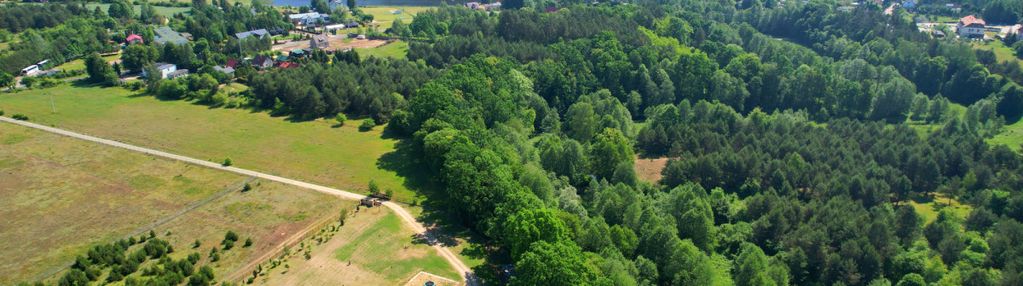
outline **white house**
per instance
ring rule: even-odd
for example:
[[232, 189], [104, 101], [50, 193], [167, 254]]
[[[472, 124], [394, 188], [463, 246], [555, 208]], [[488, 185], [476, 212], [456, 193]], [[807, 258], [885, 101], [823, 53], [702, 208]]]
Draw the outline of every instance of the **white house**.
[[296, 25], [307, 26], [315, 26], [322, 22], [323, 23], [329, 22], [329, 15], [321, 14], [317, 12], [311, 12], [307, 13], [292, 14], [288, 15], [289, 19], [292, 23]]
[[[171, 75], [177, 71], [176, 65], [167, 63], [156, 63], [155, 65], [156, 69], [160, 72], [161, 79], [167, 79]], [[143, 77], [149, 77], [145, 69], [143, 69], [142, 74]]]
[[969, 15], [960, 19], [957, 25], [957, 33], [960, 37], [965, 38], [983, 38], [986, 27], [986, 23], [984, 20], [977, 18], [973, 15]]

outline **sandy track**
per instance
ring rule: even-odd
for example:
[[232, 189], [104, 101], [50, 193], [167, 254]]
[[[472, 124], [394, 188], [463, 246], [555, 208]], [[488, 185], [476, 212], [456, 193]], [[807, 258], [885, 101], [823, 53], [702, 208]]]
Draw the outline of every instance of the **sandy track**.
[[[360, 200], [366, 196], [333, 188], [241, 168], [226, 166], [216, 163], [161, 151], [92, 136], [24, 121], [20, 121], [5, 117], [0, 117], [0, 121], [40, 130], [87, 141], [125, 149], [155, 156], [215, 169], [287, 184], [332, 195], [351, 200]], [[438, 243], [434, 243], [432, 247], [456, 270], [469, 285], [475, 285], [471, 269], [447, 248]], [[392, 202], [384, 202], [385, 206], [393, 211], [410, 227], [417, 233], [426, 235], [427, 228], [415, 219], [413, 215], [399, 205]]]

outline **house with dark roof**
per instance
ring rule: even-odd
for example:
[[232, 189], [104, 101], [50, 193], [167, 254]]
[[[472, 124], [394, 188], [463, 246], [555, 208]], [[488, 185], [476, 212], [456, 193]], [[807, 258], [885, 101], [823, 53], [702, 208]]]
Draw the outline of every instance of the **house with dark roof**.
[[162, 26], [155, 30], [155, 36], [154, 41], [160, 44], [173, 43], [178, 45], [187, 43], [189, 40], [179, 33], [166, 26]]
[[986, 23], [984, 20], [977, 18], [973, 15], [968, 15], [968, 16], [961, 18], [957, 24], [957, 33], [960, 37], [965, 38], [983, 38], [986, 27]]
[[259, 29], [255, 30], [237, 33], [235, 34], [236, 38], [240, 39], [244, 39], [250, 37], [250, 36], [254, 36], [260, 39], [270, 36], [270, 32], [268, 30], [264, 29]]
[[330, 47], [330, 43], [326, 35], [314, 35], [310, 41], [310, 48], [313, 49], [326, 49]]
[[271, 57], [262, 55], [260, 55], [255, 57], [252, 61], [252, 65], [258, 69], [264, 69], [268, 68], [273, 67], [274, 63], [274, 61]]

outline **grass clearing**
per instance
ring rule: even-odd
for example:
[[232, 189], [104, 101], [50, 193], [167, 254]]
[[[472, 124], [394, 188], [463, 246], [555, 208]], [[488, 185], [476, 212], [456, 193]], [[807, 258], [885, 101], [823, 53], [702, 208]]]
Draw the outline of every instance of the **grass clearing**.
[[998, 62], [1015, 62], [1023, 68], [1023, 60], [1018, 59], [1015, 55], [1013, 49], [1005, 45], [1002, 41], [998, 40], [982, 42], [975, 42], [971, 45], [976, 49], [993, 51]]
[[997, 145], [1007, 145], [1009, 148], [1018, 152], [1023, 152], [1023, 120], [1018, 120], [1017, 122], [1003, 127], [1003, 131], [993, 137], [986, 140], [988, 144]]
[[[384, 31], [390, 28], [395, 20], [399, 19], [406, 24], [410, 24], [414, 16], [420, 12], [435, 8], [436, 7], [418, 6], [368, 6], [366, 7], [358, 7], [364, 12], [373, 16], [374, 16], [374, 21], [378, 23], [380, 31]], [[401, 11], [397, 14], [393, 13], [393, 11]]]
[[321, 285], [342, 283], [350, 285], [397, 285], [412, 277], [421, 270], [452, 279], [458, 279], [458, 273], [428, 245], [413, 242], [413, 232], [396, 215], [385, 208], [376, 208], [364, 208], [347, 219], [345, 224], [336, 235], [322, 244], [313, 247], [308, 260], [300, 256], [289, 259], [286, 263], [291, 267], [282, 269], [278, 268], [257, 280], [258, 284], [271, 285]]
[[[234, 192], [203, 207], [195, 210], [163, 226], [156, 231], [161, 238], [171, 243], [174, 248], [182, 251], [176, 252], [177, 258], [185, 257], [192, 252], [197, 252], [203, 255], [203, 261], [211, 263], [219, 280], [239, 271], [249, 272], [248, 265], [259, 262], [269, 255], [273, 255], [308, 232], [317, 230], [324, 220], [333, 221], [339, 209], [346, 208], [354, 208], [355, 202], [342, 200], [329, 195], [274, 182], [258, 180], [252, 183], [252, 190], [245, 192]], [[220, 243], [228, 230], [234, 231], [241, 237], [231, 250], [221, 252], [220, 261], [210, 262], [208, 255], [212, 248], [223, 249]], [[252, 238], [253, 246], [244, 247], [244, 240]], [[195, 240], [201, 241], [201, 247], [193, 248]]]
[[948, 198], [941, 194], [935, 194], [930, 201], [924, 200], [909, 200], [908, 202], [915, 210], [919, 216], [923, 218], [925, 225], [930, 223], [937, 219], [938, 213], [942, 210], [948, 208], [960, 219], [965, 219], [970, 213], [972, 209], [969, 205], [960, 203], [960, 202], [954, 199], [949, 200]]
[[238, 183], [242, 177], [176, 162], [161, 160], [124, 150], [93, 144], [8, 124], [0, 124], [0, 186], [0, 216], [5, 217], [0, 223], [0, 240], [18, 242], [0, 246], [0, 254], [9, 259], [9, 263], [0, 265], [0, 284], [11, 284], [18, 281], [41, 279], [43, 274], [55, 272], [91, 245], [123, 237], [138, 228], [173, 213], [187, 205]]
[[402, 59], [406, 58], [409, 46], [410, 45], [406, 42], [398, 40], [375, 48], [356, 48], [356, 51], [363, 57], [375, 56], [378, 57], [386, 57]]
[[[150, 227], [177, 250], [173, 255], [182, 258], [193, 252], [200, 252], [207, 263], [210, 248], [217, 247], [229, 229], [242, 237], [232, 250], [222, 252], [220, 260], [211, 264], [219, 278], [261, 257], [289, 239], [325, 219], [332, 219], [341, 207], [353, 208], [354, 202], [346, 202], [332, 196], [268, 181], [251, 181], [251, 191], [240, 192], [240, 187], [248, 180], [242, 176], [78, 140], [9, 124], [0, 124], [0, 193], [5, 199], [0, 202], [1, 227], [0, 240], [20, 242], [0, 246], [0, 253], [11, 262], [0, 266], [0, 284], [8, 285], [23, 281], [46, 280], [52, 282], [77, 255], [83, 255], [91, 245], [110, 242], [127, 236], [147, 233]], [[245, 238], [253, 238], [253, 246], [243, 247]], [[192, 249], [195, 240], [201, 241], [201, 247]]]
[[[149, 96], [140, 96], [121, 88], [77, 87], [66, 84], [51, 88], [0, 95], [0, 109], [10, 114], [21, 113], [26, 115], [34, 122], [63, 128], [92, 135], [216, 162], [231, 158], [235, 166], [308, 181], [324, 185], [365, 193], [369, 181], [373, 180], [384, 190], [394, 190], [396, 202], [410, 202], [416, 195], [405, 186], [405, 178], [382, 166], [397, 164], [393, 160], [403, 160], [404, 156], [392, 156], [398, 140], [382, 138], [383, 125], [366, 132], [358, 132], [357, 119], [352, 120], [342, 127], [336, 127], [334, 121], [321, 119], [307, 122], [289, 122], [286, 118], [272, 117], [266, 113], [242, 109], [216, 109], [183, 101], [162, 101]], [[56, 113], [51, 111], [51, 94]]]
[[[77, 70], [85, 70], [84, 58], [80, 58], [65, 63], [55, 67], [55, 69], [68, 71]], [[104, 56], [102, 58], [109, 63], [120, 59], [121, 54], [114, 55]]]

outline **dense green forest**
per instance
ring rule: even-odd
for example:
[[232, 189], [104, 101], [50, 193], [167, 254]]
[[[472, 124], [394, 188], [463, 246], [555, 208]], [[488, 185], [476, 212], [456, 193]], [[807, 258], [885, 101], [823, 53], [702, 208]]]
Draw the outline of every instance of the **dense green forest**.
[[[45, 21], [0, 23], [22, 39], [0, 56], [0, 67], [9, 72], [43, 58], [67, 59], [88, 55], [88, 81], [117, 86], [115, 70], [142, 70], [160, 60], [198, 71], [191, 76], [170, 80], [147, 79], [145, 90], [153, 95], [216, 105], [235, 100], [242, 106], [307, 120], [345, 114], [369, 117], [409, 144], [416, 165], [428, 174], [434, 189], [422, 191], [432, 205], [487, 240], [487, 262], [474, 271], [487, 284], [536, 285], [1023, 285], [1023, 191], [1023, 157], [1008, 147], [984, 142], [1023, 115], [1023, 74], [1018, 65], [1002, 65], [957, 39], [932, 39], [902, 12], [884, 16], [881, 5], [865, 4], [843, 12], [834, 1], [733, 1], [671, 0], [597, 4], [550, 1], [508, 1], [500, 12], [446, 6], [420, 13], [409, 23], [396, 22], [386, 36], [411, 41], [406, 59], [363, 58], [356, 52], [311, 52], [295, 68], [260, 70], [242, 64], [233, 78], [210, 69], [232, 58], [269, 54], [267, 43], [240, 43], [230, 35], [251, 29], [292, 29], [281, 13], [268, 6], [196, 1], [190, 14], [168, 18], [172, 28], [191, 33], [195, 41], [182, 45], [152, 43], [152, 15], [82, 10], [72, 6], [52, 9], [75, 16], [59, 25]], [[94, 53], [111, 49], [106, 40], [124, 37], [123, 33], [107, 34], [105, 29], [138, 31], [148, 44], [125, 47], [122, 65], [109, 67]], [[634, 165], [636, 157], [668, 159], [659, 182], [640, 181]], [[1005, 21], [1018, 20], [1023, 8], [999, 4], [961, 3], [967, 11], [1004, 14]], [[237, 80], [250, 88], [225, 99], [219, 85]], [[45, 9], [7, 7], [1, 13], [44, 13]], [[921, 10], [936, 9], [940, 1], [921, 1]], [[969, 214], [955, 213], [950, 205], [966, 204]]]

